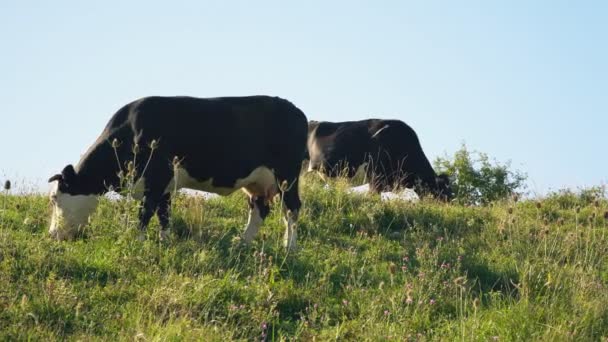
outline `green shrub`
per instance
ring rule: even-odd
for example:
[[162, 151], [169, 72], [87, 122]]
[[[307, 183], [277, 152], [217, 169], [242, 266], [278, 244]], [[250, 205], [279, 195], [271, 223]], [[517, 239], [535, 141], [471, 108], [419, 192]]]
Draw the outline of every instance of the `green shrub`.
[[456, 151], [452, 159], [439, 157], [434, 162], [437, 173], [445, 173], [450, 176], [452, 189], [454, 193], [456, 201], [462, 204], [486, 204], [493, 201], [505, 199], [518, 192], [524, 190], [527, 176], [519, 171], [511, 169], [509, 161], [505, 164], [501, 164], [497, 161], [491, 162], [487, 154], [479, 152], [470, 152], [464, 143], [460, 150]]

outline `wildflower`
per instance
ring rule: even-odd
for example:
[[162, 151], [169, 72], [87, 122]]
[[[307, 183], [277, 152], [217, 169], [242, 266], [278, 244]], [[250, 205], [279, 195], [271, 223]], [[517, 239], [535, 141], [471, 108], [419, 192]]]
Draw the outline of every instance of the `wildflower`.
[[384, 310], [384, 315], [387, 316], [391, 313], [390, 312], [389, 310]]
[[444, 238], [440, 236], [440, 238], [439, 236], [436, 240], [439, 242], [441, 242], [445, 239]]
[[403, 259], [404, 262], [409, 262], [409, 256], [404, 256]]
[[508, 210], [507, 209], [509, 215], [511, 215], [513, 212], [513, 208], [511, 207], [509, 207]]
[[608, 212], [607, 210], [604, 214], [604, 219], [607, 220], [608, 220]]
[[265, 321], [261, 326], [262, 330], [266, 330], [267, 328], [267, 324]]
[[316, 302], [313, 306], [314, 309], [317, 309], [318, 308], [318, 304]]
[[445, 269], [450, 269], [450, 263], [442, 263], [440, 267], [440, 268]]
[[433, 299], [430, 299], [429, 304], [431, 305], [433, 305], [437, 302]]
[[542, 205], [541, 206], [541, 202], [536, 202], [536, 207], [537, 209], [541, 209]]
[[283, 192], [287, 192], [285, 191], [289, 190], [289, 184], [286, 180], [282, 180], [284, 181], [281, 183], [280, 190]]
[[112, 142], [112, 148], [115, 149], [119, 147], [120, 145], [120, 143], [117, 138], [114, 138]]
[[239, 309], [241, 310], [245, 309], [245, 305], [244, 304], [240, 304], [242, 305], [239, 305]]
[[180, 158], [178, 156], [174, 156], [172, 163], [174, 168], [175, 168], [179, 167], [180, 163]]
[[9, 191], [11, 188], [11, 184], [10, 180], [6, 180], [4, 184], [4, 190]]
[[407, 271], [407, 266], [406, 265], [402, 265], [401, 268], [403, 272]]
[[578, 205], [575, 209], [575, 211], [577, 214], [580, 213], [580, 208]]
[[513, 196], [513, 200], [514, 202], [518, 202], [519, 198], [519, 195], [518, 194], [514, 194]]
[[348, 306], [349, 302], [349, 301], [345, 299], [344, 298], [342, 302], [344, 306]]
[[158, 147], [158, 141], [155, 139], [151, 141], [150, 147], [153, 151], [154, 150]]
[[405, 304], [409, 304], [408, 305], [413, 303], [413, 299], [412, 298], [408, 296], [405, 302], [407, 303]]
[[420, 279], [424, 279], [425, 273], [423, 272], [419, 272], [418, 276]]
[[460, 261], [458, 262], [462, 261], [462, 256], [460, 255], [457, 256], [457, 261]]
[[596, 208], [600, 206], [598, 205], [600, 204], [598, 199], [595, 199], [594, 201], [594, 205]]
[[132, 151], [134, 155], [135, 155], [139, 154], [140, 150], [139, 146], [136, 142], [133, 146]]

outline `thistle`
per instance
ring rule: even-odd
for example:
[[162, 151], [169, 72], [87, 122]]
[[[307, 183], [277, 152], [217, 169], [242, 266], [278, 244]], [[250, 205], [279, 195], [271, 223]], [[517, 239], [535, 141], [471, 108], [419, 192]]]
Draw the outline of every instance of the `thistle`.
[[139, 146], [136, 142], [133, 146], [132, 151], [134, 155], [135, 155], [139, 154], [140, 150]]

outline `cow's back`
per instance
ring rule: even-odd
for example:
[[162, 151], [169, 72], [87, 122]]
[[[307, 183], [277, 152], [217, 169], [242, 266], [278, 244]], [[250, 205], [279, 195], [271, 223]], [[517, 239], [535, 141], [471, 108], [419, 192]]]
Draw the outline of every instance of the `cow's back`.
[[222, 175], [227, 175], [231, 178], [240, 176], [258, 166], [265, 165], [272, 168], [300, 161], [305, 149], [307, 126], [307, 120], [303, 112], [288, 101], [277, 97], [261, 96], [239, 97], [198, 98], [188, 97], [149, 97], [136, 101], [131, 106], [129, 120], [136, 141], [141, 145], [148, 144], [153, 140], [158, 140], [158, 153], [168, 158], [179, 157], [190, 171], [203, 177]]

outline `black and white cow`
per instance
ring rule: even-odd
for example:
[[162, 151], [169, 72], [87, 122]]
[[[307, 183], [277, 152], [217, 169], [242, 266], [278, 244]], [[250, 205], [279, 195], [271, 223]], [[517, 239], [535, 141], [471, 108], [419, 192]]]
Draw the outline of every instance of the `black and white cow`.
[[151, 217], [156, 213], [162, 228], [159, 236], [164, 239], [168, 232], [170, 201], [171, 193], [180, 188], [189, 188], [227, 195], [241, 188], [249, 195], [249, 219], [243, 235], [244, 241], [251, 242], [269, 211], [269, 201], [280, 191], [284, 191], [283, 198], [286, 227], [284, 242], [290, 250], [296, 246], [295, 224], [301, 204], [298, 192], [298, 180], [302, 157], [306, 151], [307, 119], [303, 112], [287, 100], [276, 97], [251, 96], [245, 97], [198, 98], [188, 97], [147, 97], [125, 105], [112, 117], [100, 136], [75, 166], [67, 165], [60, 174], [52, 176], [49, 180], [53, 185], [50, 196], [53, 206], [50, 234], [57, 239], [71, 238], [78, 229], [85, 224], [98, 203], [98, 197], [111, 189], [120, 189], [125, 175], [131, 175], [134, 197], [143, 199], [139, 217], [139, 226], [143, 235]]
[[308, 128], [307, 148], [309, 160], [309, 171], [319, 171], [328, 176], [333, 177], [340, 175], [352, 177], [363, 168], [370, 181], [370, 190], [376, 192], [392, 190], [396, 187], [414, 188], [417, 193], [430, 193], [440, 199], [449, 200], [452, 196], [448, 177], [444, 175], [437, 176], [421, 147], [419, 140], [414, 130], [402, 121], [396, 120], [370, 119], [366, 120], [342, 122], [324, 122], [310, 121]]

